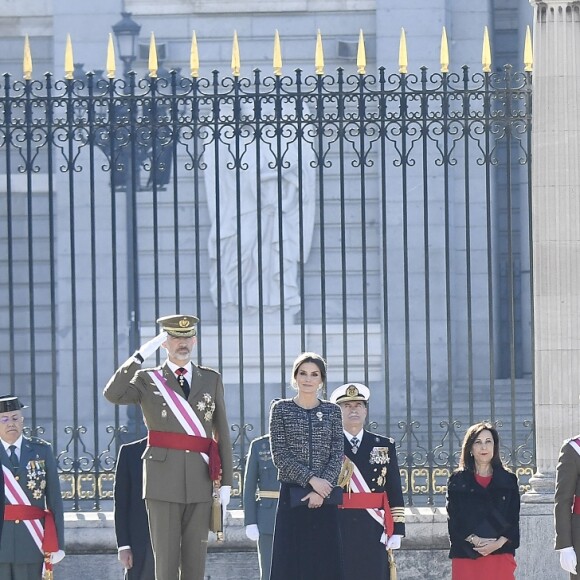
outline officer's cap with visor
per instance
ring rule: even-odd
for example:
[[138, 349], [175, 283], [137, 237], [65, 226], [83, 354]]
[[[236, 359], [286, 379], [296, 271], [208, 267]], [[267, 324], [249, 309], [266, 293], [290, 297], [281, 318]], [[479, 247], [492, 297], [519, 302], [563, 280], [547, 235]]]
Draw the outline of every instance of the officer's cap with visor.
[[346, 383], [334, 390], [330, 396], [330, 402], [339, 404], [351, 401], [361, 401], [367, 404], [370, 397], [370, 391], [368, 387], [360, 383]]
[[171, 315], [158, 318], [156, 322], [161, 325], [163, 330], [170, 336], [178, 338], [187, 338], [196, 336], [196, 325], [199, 321], [198, 317], [191, 315]]

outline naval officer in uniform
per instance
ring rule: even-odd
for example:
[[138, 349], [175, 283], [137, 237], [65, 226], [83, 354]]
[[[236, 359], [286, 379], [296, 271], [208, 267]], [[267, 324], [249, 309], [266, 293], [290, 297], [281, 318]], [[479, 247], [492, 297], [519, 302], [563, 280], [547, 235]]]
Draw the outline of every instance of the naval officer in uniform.
[[280, 484], [277, 478], [277, 470], [273, 463], [270, 445], [270, 436], [268, 434], [255, 439], [251, 442], [245, 469], [243, 489], [244, 519], [246, 535], [251, 540], [258, 542], [258, 552], [260, 572], [260, 580], [268, 580], [270, 573], [274, 525]]
[[[163, 580], [203, 580], [204, 576], [213, 487], [220, 484], [219, 493], [223, 510], [229, 502], [233, 475], [231, 443], [225, 405], [224, 390], [220, 374], [212, 369], [196, 365], [191, 360], [196, 334], [197, 317], [188, 315], [171, 315], [157, 319], [163, 331], [145, 344], [117, 370], [104, 389], [104, 396], [113, 404], [140, 404], [148, 431], [148, 444], [144, 454], [143, 493], [147, 508], [155, 565], [156, 578]], [[157, 350], [162, 345], [167, 352], [167, 360], [159, 367], [142, 369], [140, 364]]]
[[[382, 580], [390, 577], [389, 562], [387, 550], [399, 549], [405, 532], [404, 507], [401, 482], [394, 440], [388, 437], [379, 436], [364, 429], [370, 392], [367, 386], [358, 383], [347, 383], [331, 392], [330, 401], [341, 407], [343, 421], [345, 456], [352, 472], [348, 486], [351, 493], [344, 496], [343, 509], [339, 509], [339, 520], [343, 546], [343, 555], [346, 578], [363, 578], [367, 580]], [[382, 517], [378, 515], [375, 508], [384, 508]]]
[[556, 536], [555, 547], [560, 553], [560, 566], [569, 573], [571, 579], [578, 579], [577, 557], [580, 547], [580, 435], [565, 441], [561, 449], [557, 466], [554, 515]]

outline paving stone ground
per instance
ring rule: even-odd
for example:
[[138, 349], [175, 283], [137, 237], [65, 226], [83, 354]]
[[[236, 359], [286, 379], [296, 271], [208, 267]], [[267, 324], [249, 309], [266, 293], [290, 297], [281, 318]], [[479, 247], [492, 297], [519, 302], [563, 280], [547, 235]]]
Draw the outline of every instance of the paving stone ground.
[[[75, 555], [67, 556], [59, 566], [55, 567], [55, 580], [122, 580], [123, 576], [122, 571], [115, 554], [92, 554], [88, 555]], [[256, 552], [209, 552], [206, 567], [206, 580], [259, 580], [259, 573]]]

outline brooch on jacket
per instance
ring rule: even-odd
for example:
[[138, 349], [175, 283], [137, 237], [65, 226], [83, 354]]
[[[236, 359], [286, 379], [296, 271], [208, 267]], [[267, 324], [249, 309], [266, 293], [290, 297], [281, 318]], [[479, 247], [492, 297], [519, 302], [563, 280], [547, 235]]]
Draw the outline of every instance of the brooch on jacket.
[[211, 395], [204, 392], [202, 400], [197, 403], [196, 406], [198, 411], [204, 414], [203, 417], [206, 422], [211, 422], [215, 408], [215, 403], [212, 399]]
[[319, 410], [316, 414], [316, 418], [317, 417], [319, 421], [322, 421], [323, 417], [323, 413], [320, 411]]
[[34, 499], [38, 500], [42, 498], [46, 485], [46, 478], [45, 461], [39, 459], [37, 460], [32, 460], [28, 462], [26, 467], [27, 473], [27, 487], [30, 491]]

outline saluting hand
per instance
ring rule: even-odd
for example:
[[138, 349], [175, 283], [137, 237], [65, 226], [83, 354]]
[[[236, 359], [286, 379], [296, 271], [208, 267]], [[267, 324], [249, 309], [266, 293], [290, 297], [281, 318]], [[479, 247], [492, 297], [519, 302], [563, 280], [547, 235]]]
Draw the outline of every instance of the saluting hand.
[[159, 348], [167, 339], [167, 331], [163, 331], [156, 336], [148, 341], [140, 347], [136, 354], [140, 356], [144, 360], [154, 354]]

